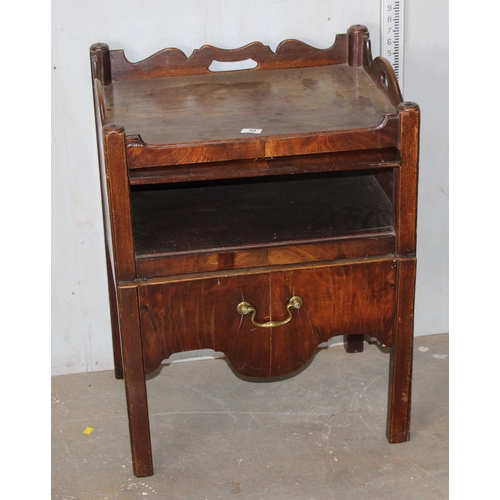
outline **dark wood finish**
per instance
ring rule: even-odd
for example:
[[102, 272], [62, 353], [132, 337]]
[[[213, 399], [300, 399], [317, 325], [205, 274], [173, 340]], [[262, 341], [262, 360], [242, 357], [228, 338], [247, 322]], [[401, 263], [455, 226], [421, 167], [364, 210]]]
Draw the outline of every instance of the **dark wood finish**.
[[271, 329], [264, 329], [256, 335], [255, 328], [250, 322], [249, 318], [243, 318], [237, 311], [237, 305], [245, 299], [259, 310], [269, 313], [270, 301], [270, 282], [268, 273], [250, 275], [222, 276], [199, 279], [172, 281], [164, 283], [145, 284], [139, 287], [143, 325], [144, 355], [146, 370], [150, 372], [157, 369], [162, 360], [177, 352], [209, 348], [219, 351], [223, 351], [237, 371], [248, 376], [269, 376], [271, 344]]
[[386, 59], [378, 57], [372, 63], [369, 57], [370, 63], [365, 62], [364, 69], [378, 88], [395, 107], [398, 107], [403, 100], [396, 77], [392, 68]]
[[92, 45], [90, 49], [91, 63], [92, 78], [98, 80], [103, 85], [109, 85], [111, 82], [111, 69], [109, 47], [107, 44], [101, 43], [97, 43]]
[[123, 128], [112, 125], [107, 125], [102, 128], [103, 140], [103, 148], [105, 152], [105, 168], [106, 190], [108, 201], [111, 237], [110, 246], [115, 247], [119, 244], [119, 249], [115, 248], [113, 252], [114, 260], [114, 271], [116, 280], [129, 280], [135, 278], [135, 256], [130, 199], [130, 193], [125, 145], [125, 133]]
[[398, 194], [398, 207], [396, 224], [398, 228], [398, 253], [405, 255], [416, 255], [416, 232], [418, 177], [419, 149], [420, 110], [417, 104], [412, 102], [404, 102], [399, 106], [400, 118], [400, 147], [403, 167], [399, 173]]
[[210, 182], [162, 185], [133, 191], [131, 196], [136, 252], [138, 257], [148, 257], [158, 254], [173, 254], [202, 251], [218, 248], [227, 250], [277, 245], [280, 241], [292, 244], [304, 242], [327, 241], [350, 236], [392, 232], [392, 204], [371, 174], [333, 175], [325, 174], [276, 177]]
[[[123, 365], [120, 332], [117, 290], [115, 275], [113, 241], [111, 234], [112, 226], [110, 215], [110, 200], [108, 195], [107, 166], [104, 156], [103, 137], [99, 132], [97, 138], [99, 153], [99, 170], [102, 198], [103, 219], [107, 276], [108, 280], [108, 293], [113, 344], [114, 371], [116, 379], [123, 379]], [[109, 47], [105, 44], [94, 44], [91, 48], [91, 68], [94, 87], [95, 115], [96, 130], [101, 131], [104, 116], [101, 80], [107, 84], [111, 82], [109, 62]]]
[[[175, 352], [208, 348], [224, 352], [235, 370], [246, 376], [263, 377], [281, 376], [297, 370], [309, 360], [320, 344], [337, 335], [348, 333], [356, 334], [365, 333], [377, 338], [386, 345], [391, 345], [395, 312], [396, 272], [393, 259], [328, 263], [312, 267], [302, 266], [268, 272], [259, 271], [237, 275], [220, 273], [209, 278], [203, 277], [175, 278], [139, 286], [146, 371], [155, 371], [161, 362]], [[256, 328], [247, 316], [241, 317], [236, 308], [240, 302], [247, 301], [257, 309], [256, 321], [282, 320], [287, 317], [286, 304], [293, 295], [301, 295], [304, 305], [294, 313], [290, 323], [276, 328]]]
[[[103, 204], [103, 213], [116, 377], [125, 379], [134, 475], [141, 477], [153, 474], [145, 376], [173, 353], [206, 348], [223, 351], [236, 371], [248, 377], [276, 377], [295, 372], [312, 358], [319, 344], [342, 334], [347, 352], [362, 352], [364, 336], [375, 338], [391, 350], [387, 429], [388, 442], [402, 442], [409, 438], [414, 303], [419, 123], [418, 105], [403, 101], [393, 70], [384, 58], [372, 58], [368, 31], [364, 25], [354, 25], [328, 49], [318, 49], [293, 39], [282, 42], [275, 52], [258, 42], [231, 51], [205, 46], [188, 56], [170, 47], [140, 62], [128, 62], [122, 50], [112, 50], [104, 43], [93, 44], [90, 53]], [[230, 62], [252, 58], [258, 65], [252, 70], [211, 72], [212, 61]], [[289, 299], [299, 294], [298, 309], [287, 307]], [[261, 133], [241, 133], [244, 128], [262, 129]], [[249, 302], [251, 308], [237, 309], [240, 302]]]
[[283, 310], [285, 302], [280, 287], [285, 290], [285, 298], [299, 294], [304, 300], [304, 304], [297, 312], [296, 317], [286, 326], [273, 329], [273, 344], [271, 368], [271, 375], [275, 376], [292, 372], [309, 360], [319, 344], [337, 335], [348, 334], [367, 334], [376, 338], [382, 343], [388, 345], [392, 344], [394, 310], [396, 294], [396, 274], [393, 260], [387, 259], [382, 261], [362, 262], [344, 262], [338, 265], [320, 266], [298, 270], [289, 270], [272, 274], [272, 287], [279, 292], [273, 294], [273, 317], [279, 318], [285, 316]]
[[[318, 153], [348, 151], [352, 144], [359, 144], [363, 149], [384, 148], [390, 148], [395, 146], [394, 138], [397, 131], [398, 122], [391, 116], [386, 116], [378, 123], [367, 129], [346, 132], [335, 130], [323, 133], [318, 132], [285, 134], [283, 136], [241, 137], [202, 142], [196, 147], [189, 143], [177, 143], [173, 145], [151, 145], [144, 143], [140, 135], [128, 136], [128, 159], [130, 168], [154, 167], [207, 162], [212, 162], [298, 155], [313, 153]], [[231, 129], [240, 130], [241, 126], [234, 122]], [[301, 121], [300, 112], [296, 115], [296, 120]], [[319, 119], [316, 127], [321, 127], [322, 123]], [[245, 118], [242, 123], [246, 123], [250, 120]], [[198, 122], [194, 119], [193, 125]], [[194, 108], [192, 112], [197, 113]]]
[[368, 31], [366, 27], [362, 25], [354, 25], [349, 28], [348, 33], [348, 65], [355, 67], [359, 67], [363, 65], [364, 59], [364, 54], [366, 49], [365, 44], [365, 39], [368, 35]]
[[374, 172], [373, 176], [379, 184], [381, 188], [394, 206], [395, 205], [394, 200], [394, 179], [395, 173], [392, 169], [386, 170], [381, 169], [377, 172]]
[[[214, 147], [221, 143], [238, 147], [243, 155], [246, 148], [251, 149], [247, 158], [285, 156], [280, 150], [274, 154], [269, 149], [287, 149], [298, 147], [288, 144], [290, 135], [299, 139], [299, 145], [313, 150], [301, 149], [302, 154], [324, 152], [346, 149], [346, 145], [334, 143], [336, 134], [342, 136], [371, 132], [383, 142], [374, 144], [370, 148], [397, 146], [390, 129], [386, 135], [381, 133], [389, 118], [397, 119], [397, 110], [389, 103], [383, 92], [373, 92], [373, 81], [363, 68], [337, 65], [293, 69], [227, 73], [146, 80], [120, 81], [103, 87], [106, 121], [124, 126], [130, 135], [142, 138], [129, 141], [131, 150], [140, 148], [142, 143], [150, 146], [150, 156], [154, 147], [169, 150], [191, 149], [191, 155], [200, 157], [200, 162], [208, 161], [196, 147], [199, 143], [210, 144]], [[261, 134], [240, 133], [243, 128], [262, 128]], [[180, 158], [180, 164], [197, 162], [194, 158]], [[135, 158], [136, 151], [130, 151], [134, 168], [139, 159]], [[254, 155], [252, 148], [261, 147], [260, 154]], [[238, 157], [232, 154], [222, 158], [232, 160]], [[358, 87], [353, 87], [352, 80], [357, 80]]]
[[[257, 68], [248, 71], [254, 71], [285, 68], [298, 68], [339, 64], [346, 62], [348, 43], [346, 35], [337, 35], [334, 45], [327, 49], [318, 49], [297, 40], [286, 40], [279, 44], [274, 54], [270, 47], [258, 42], [253, 42], [241, 48], [230, 50], [222, 49], [206, 45], [195, 51], [189, 58], [179, 49], [171, 48], [165, 49], [140, 62], [132, 63], [127, 60], [123, 50], [114, 50], [109, 53], [112, 81], [165, 78], [199, 75], [209, 75], [213, 73], [209, 68], [213, 61], [234, 62], [251, 59], [257, 62]], [[95, 44], [99, 46], [104, 44]]]
[[119, 314], [117, 301], [118, 301], [116, 285], [115, 281], [113, 278], [113, 272], [108, 248], [105, 249], [106, 255], [106, 262], [108, 281], [108, 292], [110, 311], [110, 317], [112, 333], [114, 366], [115, 377], [118, 379], [124, 379], [123, 369], [122, 346], [121, 342], [120, 327]]
[[[401, 162], [398, 149], [393, 148], [294, 156], [262, 158], [257, 158], [250, 160], [245, 160], [156, 167], [135, 169], [130, 169], [130, 184], [135, 185], [146, 185], [172, 183], [178, 182], [257, 177], [276, 175], [344, 171], [375, 169], [381, 173], [373, 173], [377, 177], [388, 169], [399, 167]], [[387, 196], [393, 197], [385, 189]]]
[[346, 352], [350, 353], [354, 353], [363, 352], [364, 348], [364, 334], [350, 334], [348, 335], [344, 335], [344, 345]]
[[165, 254], [150, 256], [137, 257], [137, 273], [139, 278], [145, 278], [226, 270], [293, 264], [305, 262], [316, 262], [348, 258], [368, 257], [391, 254], [395, 254], [396, 236], [391, 230], [390, 234], [379, 234], [368, 237], [364, 235], [342, 238], [331, 241], [317, 241], [309, 243], [295, 244], [280, 244], [244, 249], [235, 249], [231, 251], [222, 249], [205, 252], [195, 252], [169, 255]]
[[[239, 72], [145, 80], [120, 81], [102, 88], [106, 123], [119, 124], [127, 129], [129, 167], [134, 168], [269, 157], [387, 147], [396, 147], [397, 111], [388, 101], [383, 92], [373, 92], [373, 81], [363, 68], [343, 65], [247, 72]], [[240, 131], [248, 127], [262, 129], [261, 134], [245, 134]], [[352, 84], [353, 79], [359, 84], [356, 91]]]
[[137, 287], [118, 287], [118, 301], [120, 313], [120, 318], [125, 386], [127, 405], [132, 456], [134, 474], [138, 477], [145, 477], [153, 474], [153, 468], [151, 444], [150, 436], [144, 361], [142, 356], [143, 348], [143, 341], [140, 334], [140, 316], [138, 304], [138, 294]]
[[410, 439], [411, 401], [413, 342], [413, 326], [416, 259], [401, 259], [398, 263], [398, 291], [397, 312], [395, 324], [395, 332], [390, 361], [387, 431], [387, 438], [390, 443], [401, 443]]

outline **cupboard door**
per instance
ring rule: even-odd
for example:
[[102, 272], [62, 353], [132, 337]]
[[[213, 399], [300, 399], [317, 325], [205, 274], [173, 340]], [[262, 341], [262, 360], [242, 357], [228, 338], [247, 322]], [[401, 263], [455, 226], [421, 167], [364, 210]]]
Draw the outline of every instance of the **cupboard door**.
[[274, 328], [271, 341], [271, 369], [270, 376], [277, 376], [292, 372], [304, 365], [313, 355], [319, 344], [339, 335], [354, 334], [362, 334], [377, 338], [382, 344], [391, 345], [394, 328], [396, 305], [396, 264], [391, 260], [373, 262], [366, 262], [301, 269], [273, 273], [271, 277], [272, 285], [272, 316], [277, 317], [283, 314], [282, 310], [285, 297], [297, 295], [303, 298], [303, 304], [292, 321], [288, 324], [278, 328]]
[[212, 278], [184, 279], [174, 282], [141, 285], [139, 289], [143, 342], [146, 370], [150, 372], [156, 369], [162, 360], [177, 352], [208, 348], [224, 352], [234, 369], [245, 376], [272, 377], [291, 373], [305, 364], [313, 355], [319, 344], [337, 335], [364, 334], [378, 338], [382, 343], [390, 345], [394, 326], [396, 295], [396, 269], [392, 259], [379, 261], [347, 263], [242, 275], [223, 276]]
[[239, 303], [246, 300], [254, 304], [269, 317], [270, 281], [268, 272], [256, 275], [180, 280], [176, 282], [142, 285], [139, 288], [143, 343], [146, 371], [154, 371], [162, 361], [174, 353], [202, 349], [211, 349], [225, 353], [235, 370], [246, 376], [263, 376], [269, 372], [271, 330], [255, 335], [252, 323], [243, 319], [236, 309]]

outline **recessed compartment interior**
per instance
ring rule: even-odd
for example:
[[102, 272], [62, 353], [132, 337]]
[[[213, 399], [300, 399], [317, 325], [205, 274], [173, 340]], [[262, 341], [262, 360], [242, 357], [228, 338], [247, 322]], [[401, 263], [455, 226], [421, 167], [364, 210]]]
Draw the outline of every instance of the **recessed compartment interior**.
[[394, 168], [331, 172], [271, 176], [255, 178], [200, 181], [194, 182], [131, 186], [131, 199], [136, 255], [140, 257], [191, 252], [198, 252], [327, 241], [352, 236], [370, 235], [393, 232], [393, 216], [392, 189]]

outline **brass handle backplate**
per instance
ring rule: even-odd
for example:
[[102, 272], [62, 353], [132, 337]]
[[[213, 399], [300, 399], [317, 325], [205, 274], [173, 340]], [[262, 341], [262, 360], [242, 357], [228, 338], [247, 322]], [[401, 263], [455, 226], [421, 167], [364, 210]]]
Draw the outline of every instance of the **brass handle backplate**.
[[299, 296], [293, 296], [289, 301], [287, 306], [288, 316], [286, 319], [278, 321], [269, 321], [264, 323], [260, 323], [254, 320], [257, 313], [256, 309], [248, 302], [242, 302], [237, 306], [237, 310], [239, 314], [244, 315], [251, 313], [251, 320], [254, 325], [263, 328], [271, 328], [278, 327], [284, 325], [288, 323], [292, 320], [292, 315], [291, 308], [298, 309], [303, 305], [303, 299]]

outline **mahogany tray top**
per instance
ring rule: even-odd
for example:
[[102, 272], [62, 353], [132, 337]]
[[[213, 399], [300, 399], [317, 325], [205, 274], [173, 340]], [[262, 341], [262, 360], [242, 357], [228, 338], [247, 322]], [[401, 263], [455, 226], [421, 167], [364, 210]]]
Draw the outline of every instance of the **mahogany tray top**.
[[241, 133], [241, 129], [262, 129], [261, 137], [281, 135], [298, 135], [339, 130], [380, 127], [388, 115], [396, 115], [397, 111], [373, 82], [362, 68], [354, 68], [347, 65], [333, 65], [320, 67], [258, 71], [241, 71], [230, 73], [125, 81], [119, 81], [105, 87], [106, 114], [110, 123], [118, 123], [124, 126], [128, 134], [140, 134], [143, 142], [152, 145], [230, 140], [241, 140], [255, 135]]
[[[286, 40], [274, 51], [258, 42], [233, 50], [204, 46], [188, 57], [178, 49], [165, 49], [142, 61], [135, 63], [127, 61], [123, 50], [110, 51], [111, 69], [96, 84], [101, 103], [102, 125], [123, 127], [126, 133], [128, 165], [130, 169], [209, 162], [289, 156], [364, 149], [377, 149], [397, 146], [393, 139], [397, 135], [398, 105], [402, 99], [392, 71], [380, 58], [364, 61], [362, 56], [352, 59], [346, 36], [337, 36], [336, 42], [329, 49], [318, 49], [296, 40]], [[213, 61], [236, 62], [246, 58], [254, 60], [257, 68], [221, 72], [209, 70]], [[94, 47], [96, 54], [103, 48], [97, 43]], [[361, 47], [366, 41], [361, 37]]]

